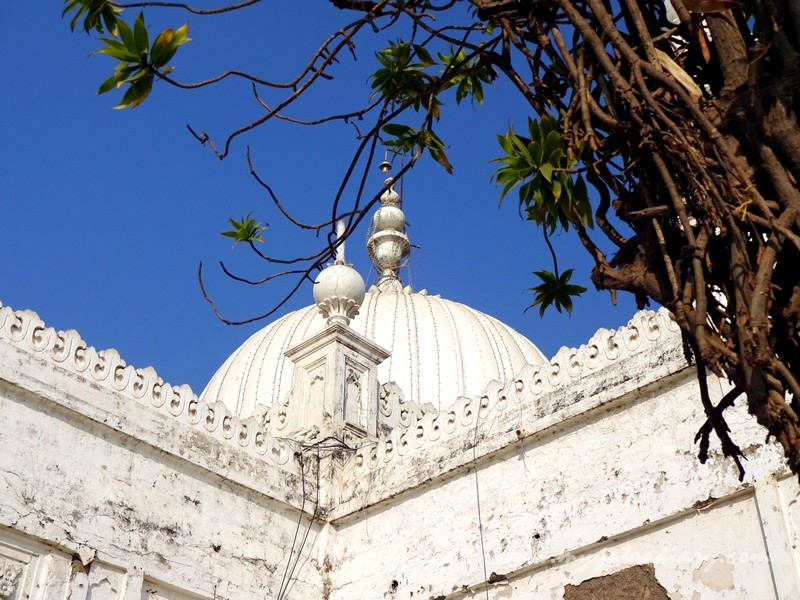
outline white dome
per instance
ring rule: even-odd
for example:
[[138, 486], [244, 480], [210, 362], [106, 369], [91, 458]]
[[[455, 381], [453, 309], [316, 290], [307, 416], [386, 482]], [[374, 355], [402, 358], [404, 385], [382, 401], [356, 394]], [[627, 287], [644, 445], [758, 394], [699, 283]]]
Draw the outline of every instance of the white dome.
[[[406, 399], [421, 403], [432, 403], [437, 409], [451, 405], [459, 396], [473, 396], [481, 393], [491, 380], [505, 381], [518, 373], [525, 364], [539, 364], [545, 361], [543, 354], [526, 338], [501, 322], [467, 306], [421, 292], [415, 293], [408, 288], [400, 291], [398, 283], [394, 289], [381, 291], [374, 287], [369, 290], [357, 316], [350, 323], [351, 328], [392, 353], [378, 368], [379, 383], [394, 382], [402, 389]], [[292, 385], [293, 363], [283, 355], [290, 348], [325, 328], [325, 321], [315, 305], [288, 314], [251, 336], [222, 366], [213, 377], [201, 396], [205, 402], [222, 401], [234, 415], [249, 417], [258, 403], [267, 405], [284, 400]]]

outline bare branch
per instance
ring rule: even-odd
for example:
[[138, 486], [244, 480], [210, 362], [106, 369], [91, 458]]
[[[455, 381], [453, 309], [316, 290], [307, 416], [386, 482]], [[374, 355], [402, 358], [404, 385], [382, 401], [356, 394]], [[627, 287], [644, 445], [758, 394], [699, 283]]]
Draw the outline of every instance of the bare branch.
[[197, 9], [186, 3], [149, 1], [128, 3], [118, 2], [111, 0], [106, 0], [108, 4], [122, 9], [129, 8], [143, 8], [150, 7], [177, 8], [185, 10], [193, 14], [202, 15], [215, 15], [238, 10], [244, 8], [260, 3], [262, 0], [246, 0], [242, 2], [213, 9]]

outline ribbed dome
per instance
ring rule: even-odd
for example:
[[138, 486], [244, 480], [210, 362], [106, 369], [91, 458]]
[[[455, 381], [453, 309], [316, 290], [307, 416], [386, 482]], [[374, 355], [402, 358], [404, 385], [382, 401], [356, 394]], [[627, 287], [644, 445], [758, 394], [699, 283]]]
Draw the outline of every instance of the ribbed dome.
[[[526, 364], [541, 364], [546, 358], [529, 340], [495, 319], [464, 305], [421, 292], [416, 294], [408, 289], [397, 288], [381, 291], [374, 287], [367, 293], [359, 314], [350, 324], [353, 329], [391, 352], [390, 357], [379, 367], [378, 378], [381, 383], [392, 381], [398, 384], [407, 399], [420, 403], [428, 402], [439, 408], [449, 406], [460, 396], [473, 396], [480, 393], [491, 380], [508, 380]], [[242, 417], [249, 417], [258, 403], [267, 405], [284, 400], [292, 385], [293, 364], [283, 355], [286, 350], [325, 328], [325, 322], [315, 305], [288, 314], [253, 335], [224, 363], [211, 380], [201, 397], [207, 402], [222, 401], [231, 412]]]

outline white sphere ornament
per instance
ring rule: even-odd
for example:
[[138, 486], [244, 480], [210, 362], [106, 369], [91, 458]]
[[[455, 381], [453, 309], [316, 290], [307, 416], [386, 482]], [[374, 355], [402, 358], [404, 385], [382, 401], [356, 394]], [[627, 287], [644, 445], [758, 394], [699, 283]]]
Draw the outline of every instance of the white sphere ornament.
[[405, 216], [402, 210], [393, 205], [384, 205], [378, 209], [374, 218], [376, 230], [385, 230], [402, 231], [406, 223]]
[[349, 265], [343, 264], [333, 264], [324, 269], [317, 277], [313, 289], [313, 297], [322, 314], [327, 320], [328, 324], [339, 323], [346, 325], [358, 314], [358, 309], [364, 301], [366, 291], [365, 282], [359, 273]]

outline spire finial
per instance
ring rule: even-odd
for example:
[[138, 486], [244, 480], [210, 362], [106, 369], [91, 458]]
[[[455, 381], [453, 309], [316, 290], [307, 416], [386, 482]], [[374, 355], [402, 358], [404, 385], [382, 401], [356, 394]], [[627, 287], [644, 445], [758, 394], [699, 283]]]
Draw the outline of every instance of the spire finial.
[[345, 255], [345, 238], [346, 226], [344, 220], [340, 219], [337, 223], [337, 228], [336, 230], [338, 243], [335, 254], [335, 259], [334, 264], [341, 265], [346, 264]]
[[[367, 242], [367, 252], [372, 262], [379, 274], [378, 288], [383, 289], [393, 288], [400, 289], [399, 269], [403, 260], [409, 253], [410, 243], [404, 231], [406, 222], [404, 213], [398, 206], [401, 197], [394, 189], [393, 178], [387, 177], [384, 182], [386, 189], [380, 197], [381, 206], [376, 212], [373, 218], [374, 233], [370, 236]], [[386, 176], [391, 168], [391, 164], [385, 159], [378, 167]]]
[[392, 166], [391, 164], [388, 160], [388, 150], [387, 150], [384, 157], [384, 160], [380, 163], [379, 168], [380, 169], [382, 173], [386, 174], [390, 171]]

